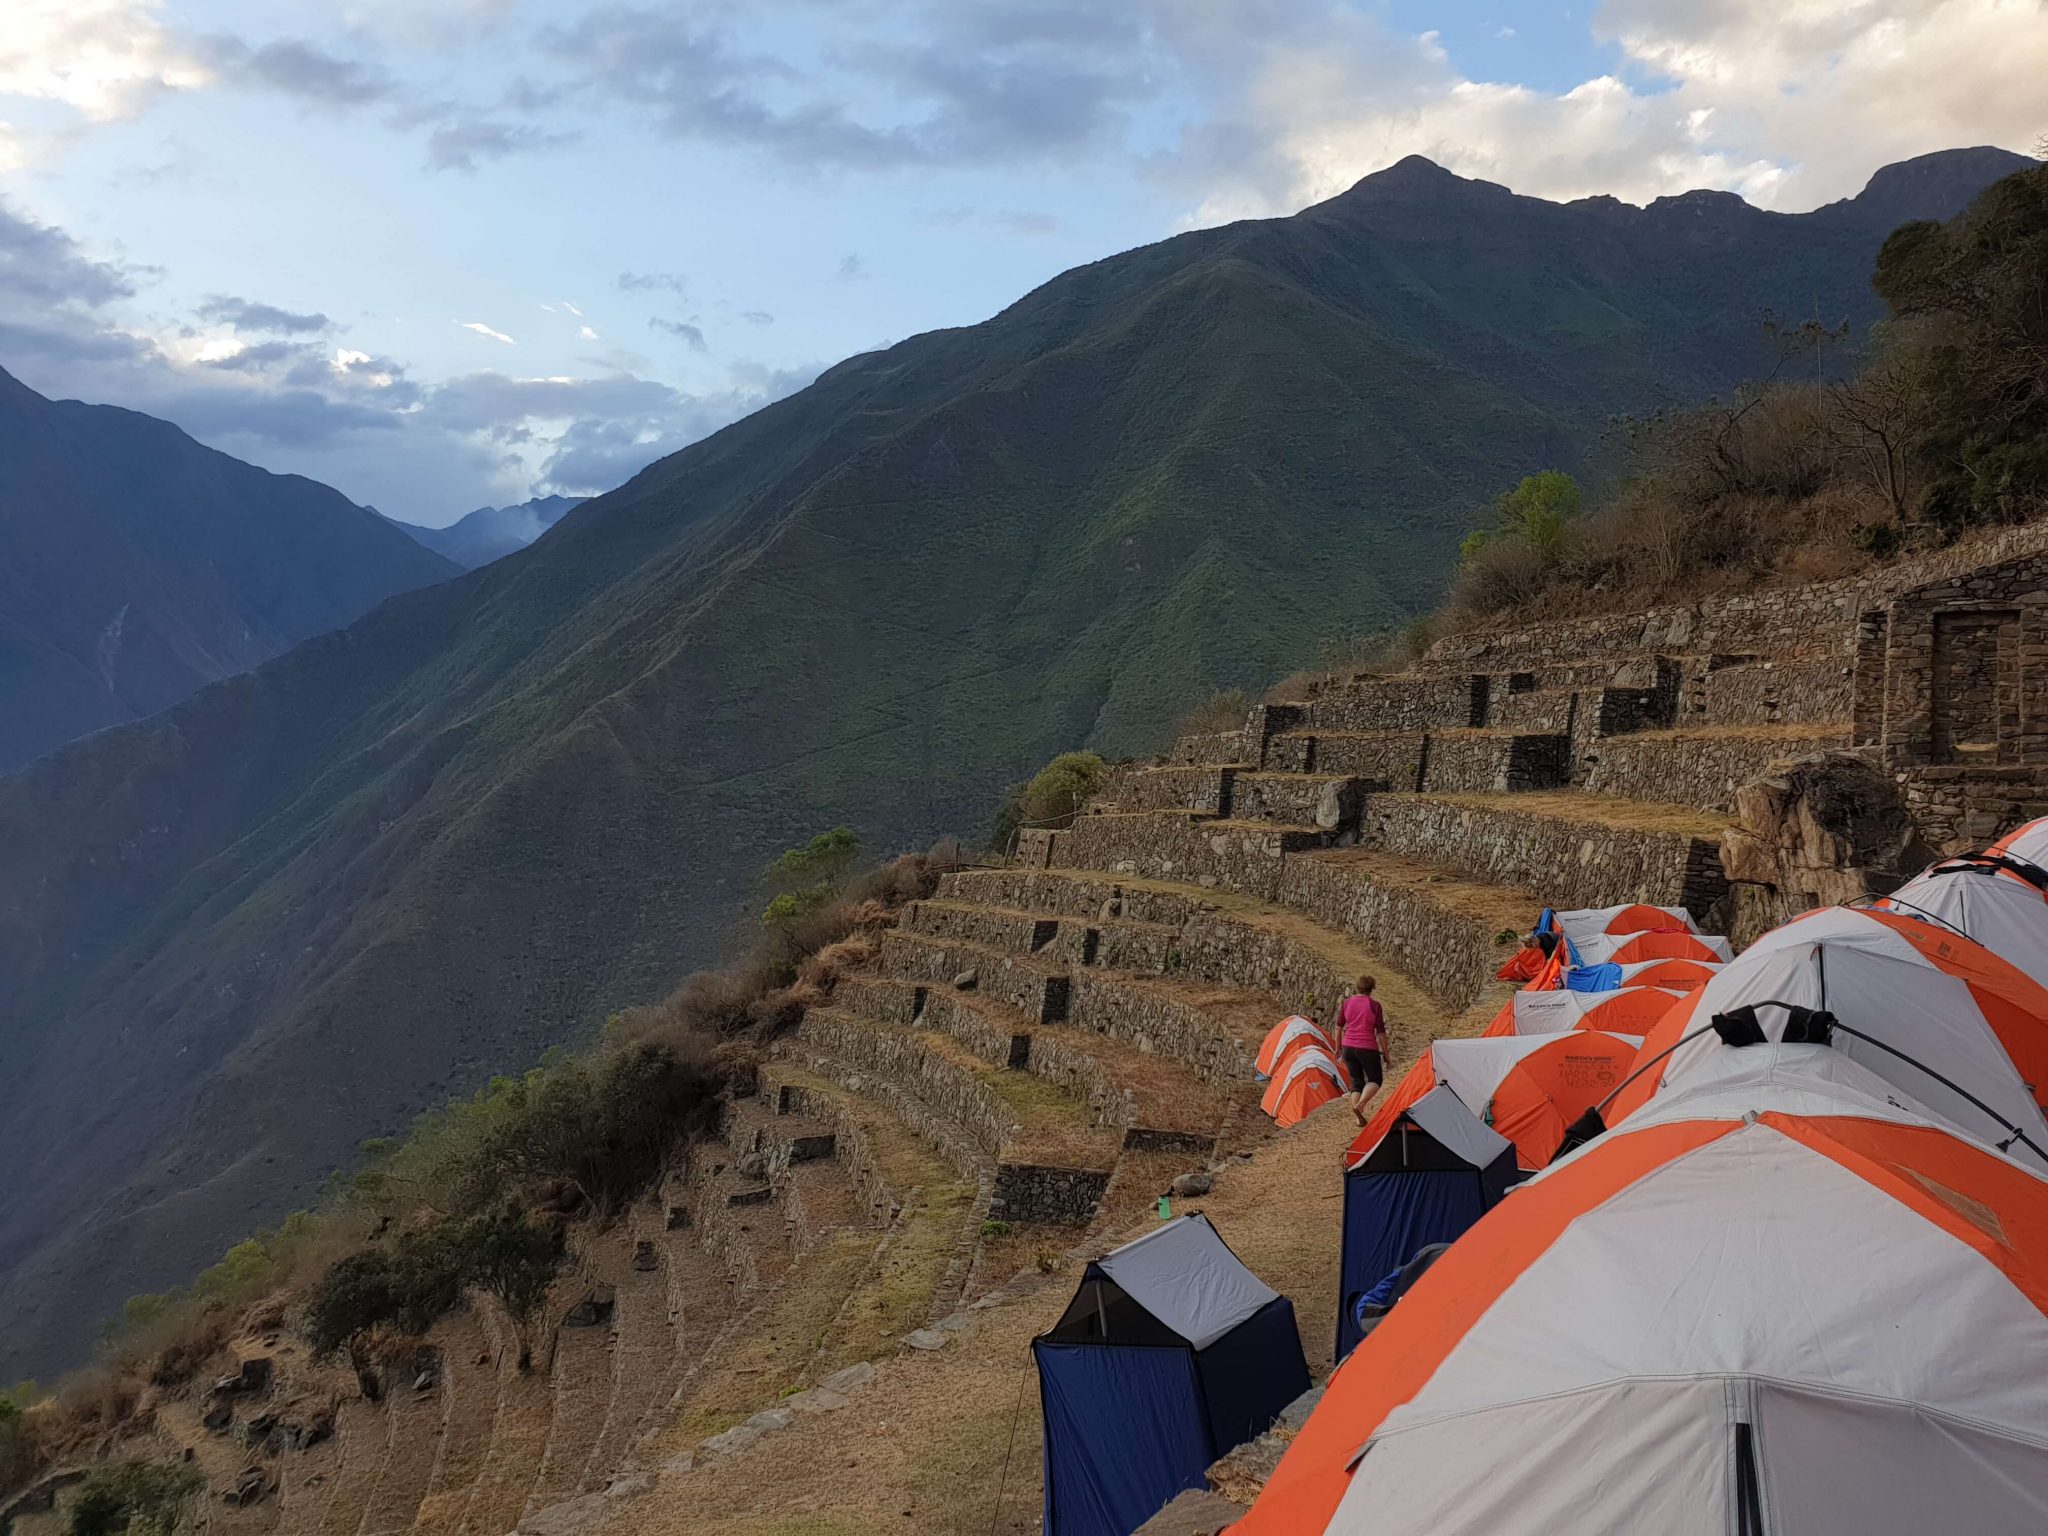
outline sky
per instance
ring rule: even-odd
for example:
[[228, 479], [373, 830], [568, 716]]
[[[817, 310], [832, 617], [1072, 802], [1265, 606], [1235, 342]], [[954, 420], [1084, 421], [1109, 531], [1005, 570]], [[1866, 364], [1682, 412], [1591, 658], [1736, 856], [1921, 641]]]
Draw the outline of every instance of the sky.
[[1987, 143], [2029, 151], [2048, 130], [2048, 0], [1611, 0], [1577, 7], [1471, 0], [765, 0], [588, 5], [557, 0], [0, 0], [0, 366], [43, 393], [147, 410], [250, 462], [323, 480], [394, 517], [443, 525], [475, 506], [611, 489], [654, 460], [805, 384], [827, 365], [923, 331], [978, 322], [1064, 269], [1195, 227], [1292, 213], [1411, 153], [1544, 198], [1608, 193], [1633, 202], [1710, 186], [1789, 212], [1853, 194], [1879, 165], [1938, 149]]

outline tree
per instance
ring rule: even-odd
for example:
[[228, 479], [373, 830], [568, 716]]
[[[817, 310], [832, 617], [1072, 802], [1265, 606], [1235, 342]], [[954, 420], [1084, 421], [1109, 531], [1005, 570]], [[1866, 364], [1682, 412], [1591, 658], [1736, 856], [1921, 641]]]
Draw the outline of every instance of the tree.
[[1913, 508], [1914, 469], [1913, 444], [1921, 430], [1923, 397], [1913, 370], [1894, 356], [1878, 358], [1858, 376], [1832, 386], [1826, 396], [1825, 424], [1830, 437], [1885, 499], [1894, 517], [1904, 523]]
[[559, 1225], [535, 1223], [511, 1205], [471, 1222], [462, 1241], [469, 1258], [468, 1269], [472, 1282], [501, 1302], [513, 1323], [521, 1373], [532, 1367], [531, 1326], [565, 1257], [564, 1237]]
[[862, 845], [856, 832], [842, 825], [814, 836], [806, 845], [783, 852], [763, 871], [763, 884], [775, 893], [762, 913], [762, 921], [771, 926], [783, 926], [828, 906], [838, 895], [858, 861]]
[[1537, 554], [1547, 560], [1561, 555], [1569, 529], [1582, 510], [1582, 494], [1575, 480], [1563, 471], [1547, 470], [1525, 477], [1512, 491], [1504, 492], [1493, 503], [1496, 531], [1521, 537]]
[[1021, 797], [1019, 822], [1020, 826], [1061, 828], [1071, 825], [1085, 801], [1100, 790], [1108, 777], [1108, 765], [1094, 751], [1060, 753], [1027, 782]]

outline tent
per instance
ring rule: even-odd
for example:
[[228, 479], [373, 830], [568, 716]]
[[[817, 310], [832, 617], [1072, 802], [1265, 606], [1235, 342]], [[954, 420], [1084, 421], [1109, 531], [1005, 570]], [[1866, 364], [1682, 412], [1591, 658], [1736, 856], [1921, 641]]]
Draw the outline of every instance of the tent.
[[1265, 1037], [1256, 1058], [1256, 1075], [1263, 1079], [1273, 1077], [1281, 1061], [1294, 1046], [1304, 1042], [1315, 1045], [1334, 1058], [1337, 1045], [1315, 1021], [1299, 1015], [1292, 1015], [1278, 1023]]
[[1681, 932], [1698, 932], [1696, 924], [1685, 908], [1632, 903], [1604, 908], [1571, 910], [1545, 914], [1576, 952], [1598, 937], [1672, 931]]
[[2001, 837], [1985, 851], [1990, 854], [2005, 856], [2037, 867], [2048, 868], [2048, 816], [2028, 822]]
[[1342, 1069], [1326, 1051], [1311, 1043], [1297, 1043], [1283, 1060], [1261, 1099], [1261, 1108], [1284, 1130], [1327, 1103], [1345, 1096], [1348, 1091]]
[[1556, 1034], [1435, 1041], [1428, 1052], [1439, 1082], [1450, 1089], [1468, 1109], [1514, 1145], [1519, 1168], [1532, 1171], [1547, 1166], [1556, 1155], [1568, 1127], [1619, 1086], [1633, 1066], [1642, 1036], [1580, 1029]]
[[1728, 1052], [1708, 1074], [1531, 1180], [1454, 1244], [1343, 1364], [1233, 1536], [1634, 1536], [1885, 1535], [2048, 1530], [2048, 1180], [1985, 1145], [1945, 1129], [1890, 1085], [1828, 1046], [1768, 1044]]
[[[2048, 1125], [2036, 1097], [2048, 1089], [2048, 990], [1982, 946], [1947, 929], [1894, 912], [1837, 907], [1813, 910], [1767, 933], [1703, 987], [1668, 1013], [1644, 1040], [1636, 1074], [1602, 1113], [1608, 1126], [1639, 1109], [1661, 1089], [1677, 1086], [1719, 1053], [1735, 1049], [1711, 1021], [1755, 1005], [1754, 1027], [1775, 1040], [1798, 1023], [1790, 1009], [1825, 1010], [1845, 1027], [1834, 1046], [1950, 1123], [1994, 1141], [2007, 1141], [2016, 1125], [2036, 1148], [2048, 1149]], [[2048, 1163], [2026, 1140], [2012, 1140], [2013, 1154]]]
[[1642, 1036], [1683, 992], [1675, 988], [1636, 985], [1603, 992], [1525, 989], [1514, 994], [1486, 1030], [1485, 1036], [1537, 1035], [1589, 1028]]
[[1595, 966], [1575, 967], [1565, 973], [1565, 988], [1592, 993], [1631, 987], [1653, 986], [1682, 991], [1692, 991], [1711, 979], [1721, 969], [1717, 963], [1686, 959], [1659, 959], [1624, 963], [1611, 962]]
[[1044, 1530], [1051, 1536], [1126, 1536], [1182, 1490], [1200, 1486], [1209, 1464], [1262, 1431], [1310, 1384], [1292, 1305], [1245, 1268], [1202, 1215], [1193, 1215], [1165, 1224], [1089, 1264], [1066, 1311], [1051, 1330], [1033, 1341], [1044, 1419]]
[[1596, 936], [1574, 947], [1578, 965], [1625, 964], [1660, 959], [1686, 959], [1709, 963], [1725, 963], [1732, 958], [1732, 950], [1725, 937], [1672, 930], [1655, 932]]
[[1918, 917], [1971, 937], [2043, 985], [2048, 987], [2048, 888], [2048, 873], [1996, 855], [1970, 855], [1938, 862], [1873, 905], [1879, 908]]
[[1383, 1134], [1348, 1158], [1344, 1184], [1337, 1347], [1340, 1358], [1359, 1341], [1354, 1302], [1428, 1244], [1455, 1240], [1504, 1195], [1517, 1178], [1513, 1145], [1481, 1122], [1447, 1087], [1435, 1087], [1388, 1116]]

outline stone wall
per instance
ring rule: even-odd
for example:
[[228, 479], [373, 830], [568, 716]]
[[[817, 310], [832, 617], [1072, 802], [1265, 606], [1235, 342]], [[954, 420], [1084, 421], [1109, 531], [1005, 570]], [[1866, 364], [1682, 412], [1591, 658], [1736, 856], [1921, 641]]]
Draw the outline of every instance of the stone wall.
[[1178, 738], [1167, 752], [1166, 761], [1171, 764], [1232, 764], [1256, 761], [1256, 754], [1247, 751], [1245, 730], [1203, 734]]
[[1685, 714], [1687, 723], [1720, 726], [1838, 723], [1851, 719], [1853, 669], [1847, 656], [1832, 656], [1818, 660], [1765, 661], [1706, 668], [1689, 678]]
[[1768, 773], [1774, 765], [1848, 744], [1847, 725], [1837, 728], [1814, 727], [1811, 735], [1761, 731], [1758, 735], [1673, 737], [1661, 734], [1602, 738], [1589, 754], [1582, 785], [1586, 792], [1710, 809], [1726, 809], [1738, 788]]
[[843, 1088], [850, 1094], [871, 1099], [898, 1118], [967, 1180], [978, 1184], [992, 1173], [994, 1160], [970, 1129], [932, 1109], [914, 1093], [880, 1073], [840, 1057], [827, 1048], [811, 1028], [820, 1010], [811, 1010], [796, 1036], [787, 1038], [779, 1047], [798, 1066]]
[[1105, 976], [1080, 973], [1073, 978], [1072, 1025], [1181, 1062], [1206, 1084], [1237, 1084], [1250, 1076], [1250, 1063], [1240, 1042], [1206, 1010], [1180, 1001], [1164, 991], [1132, 988]]
[[1605, 906], [1624, 899], [1684, 906], [1701, 918], [1726, 890], [1716, 839], [1623, 829], [1588, 821], [1575, 822], [1503, 808], [1473, 806], [1418, 797], [1369, 796], [1362, 819], [1362, 841], [1366, 845], [1446, 865], [1487, 882], [1539, 891], [1547, 902], [1563, 908]]
[[1977, 850], [2028, 820], [2048, 814], [2048, 765], [1973, 766], [1941, 765], [1903, 769], [1895, 773], [1916, 826], [1929, 845], [1944, 854]]
[[1127, 774], [1121, 779], [1113, 801], [1133, 810], [1183, 810], [1211, 816], [1226, 814], [1230, 801], [1229, 786], [1236, 770], [1213, 765], [1193, 766], [1177, 765], [1139, 770]]
[[1065, 1015], [1065, 982], [1059, 971], [1021, 955], [994, 952], [957, 941], [891, 931], [883, 935], [879, 963], [884, 975], [946, 986], [968, 971], [974, 972], [977, 991], [1012, 1008], [1032, 1022], [1056, 1022]]
[[977, 1073], [938, 1054], [913, 1034], [857, 1023], [831, 1008], [808, 1010], [798, 1030], [797, 1040], [878, 1081], [898, 1086], [967, 1131], [981, 1150], [993, 1157], [1017, 1132], [1017, 1126], [1000, 1097], [988, 1088]]
[[[2048, 760], [2048, 555], [2033, 555], [1916, 588], [1892, 603], [1884, 636], [1881, 740], [1886, 760], [1895, 766], [2009, 767]], [[1864, 649], [1859, 658], [1859, 694], [1874, 690], [1877, 658]]]
[[1332, 929], [1357, 936], [1362, 943], [1387, 958], [1450, 1009], [1461, 1010], [1475, 1003], [1498, 963], [1494, 933], [1484, 922], [1434, 904], [1415, 888], [1374, 882], [1345, 863], [1297, 859], [1286, 861], [1275, 895], [1279, 902]]
[[1346, 824], [1355, 817], [1359, 787], [1357, 781], [1348, 777], [1285, 772], [1277, 773], [1239, 774], [1232, 789], [1230, 813], [1234, 819], [1271, 821], [1277, 823], [1333, 829]]
[[1448, 793], [1517, 791], [1558, 786], [1568, 781], [1570, 762], [1569, 738], [1563, 735], [1506, 734], [1489, 731], [1451, 731], [1431, 734], [1427, 742], [1422, 788]]
[[1084, 816], [1057, 838], [1051, 857], [1053, 866], [1142, 875], [1208, 887], [1221, 887], [1270, 898], [1278, 887], [1280, 863], [1285, 853], [1321, 845], [1320, 836], [1251, 823], [1193, 824], [1179, 817], [1131, 815]]
[[871, 1220], [881, 1223], [891, 1221], [902, 1206], [902, 1194], [889, 1185], [870, 1137], [839, 1097], [780, 1081], [771, 1062], [763, 1074], [764, 1093], [770, 1097], [780, 1113], [798, 1115], [833, 1127], [839, 1160], [848, 1173]]
[[1419, 788], [1427, 733], [1419, 731], [1402, 731], [1359, 735], [1292, 733], [1275, 736], [1267, 744], [1263, 767], [1273, 771], [1343, 775], [1359, 780], [1366, 789], [1395, 790]]
[[1084, 1225], [1093, 1219], [1111, 1175], [1105, 1170], [1090, 1170], [1004, 1162], [998, 1169], [989, 1213], [991, 1218], [1009, 1222], [1073, 1226]]

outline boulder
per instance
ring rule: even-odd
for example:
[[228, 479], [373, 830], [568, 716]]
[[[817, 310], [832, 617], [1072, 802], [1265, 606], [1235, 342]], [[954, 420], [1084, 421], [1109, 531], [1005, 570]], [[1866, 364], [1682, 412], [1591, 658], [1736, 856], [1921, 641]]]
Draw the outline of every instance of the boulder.
[[1894, 888], [1904, 874], [1925, 864], [1934, 854], [1920, 841], [1898, 785], [1865, 755], [1845, 750], [1812, 754], [1736, 791], [1733, 826], [1723, 835], [1720, 852], [1723, 868], [1734, 889], [1736, 912], [1727, 929], [1739, 943], [1811, 906], [1837, 904]]
[[1345, 779], [1327, 782], [1319, 792], [1314, 812], [1314, 824], [1323, 831], [1333, 832], [1356, 821], [1358, 808], [1357, 781]]
[[592, 1492], [576, 1496], [549, 1506], [521, 1520], [515, 1530], [523, 1536], [571, 1536], [598, 1523], [606, 1513], [603, 1493]]
[[1189, 1198], [1202, 1196], [1211, 1192], [1214, 1185], [1213, 1176], [1206, 1171], [1196, 1170], [1180, 1175], [1173, 1180], [1169, 1191], [1172, 1196], [1179, 1198]]
[[838, 1393], [847, 1393], [869, 1385], [875, 1378], [875, 1368], [871, 1362], [861, 1361], [833, 1373], [819, 1383], [819, 1387]]
[[978, 983], [978, 971], [974, 968], [969, 968], [957, 974], [952, 979], [952, 986], [957, 990], [965, 991], [974, 989]]
[[202, 1426], [209, 1432], [217, 1434], [227, 1433], [233, 1423], [233, 1409], [230, 1403], [220, 1402], [208, 1408], [201, 1418]]

